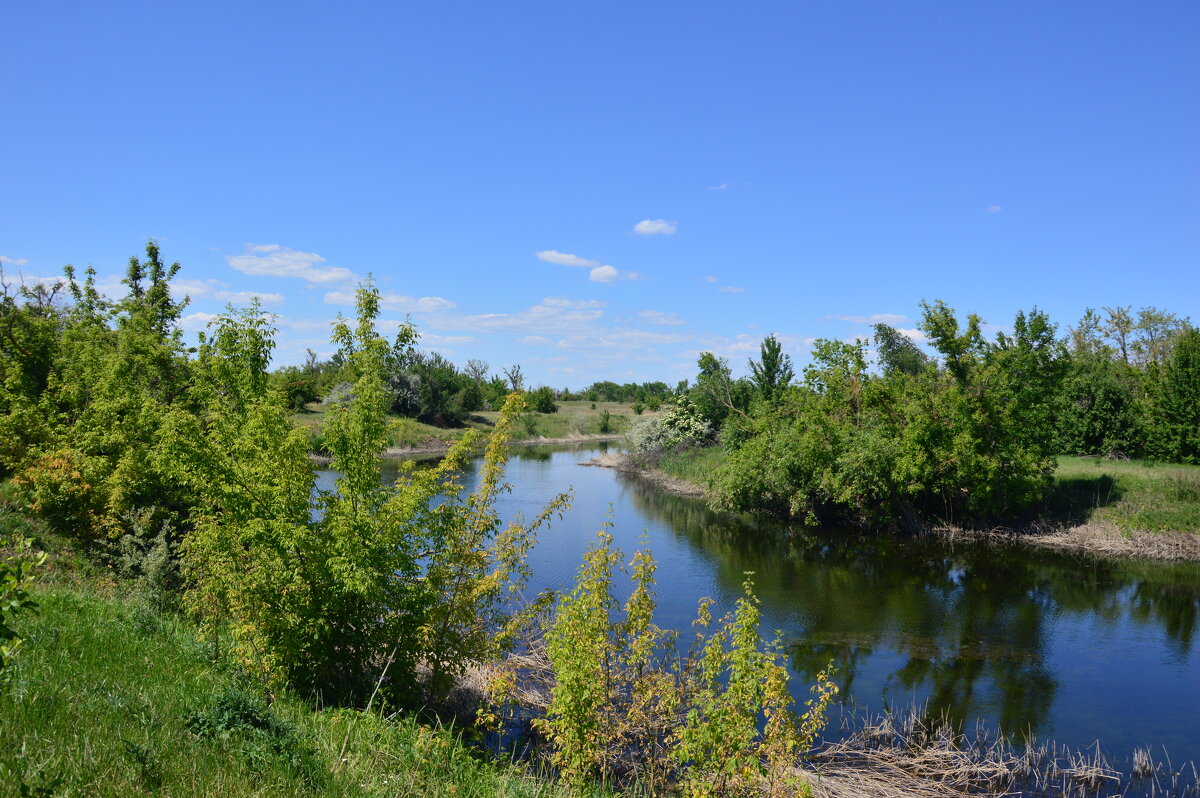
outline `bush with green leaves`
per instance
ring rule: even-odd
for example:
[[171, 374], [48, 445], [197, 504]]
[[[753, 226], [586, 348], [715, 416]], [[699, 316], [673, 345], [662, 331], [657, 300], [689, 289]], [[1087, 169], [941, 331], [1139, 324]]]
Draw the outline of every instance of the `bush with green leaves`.
[[[521, 617], [511, 602], [528, 576], [523, 559], [536, 531], [567, 503], [562, 495], [531, 521], [501, 525], [494, 504], [513, 419], [526, 408], [520, 396], [509, 399], [485, 456], [484, 477], [475, 493], [464, 493], [459, 475], [477, 437], [468, 433], [434, 469], [403, 468], [394, 484], [383, 485], [379, 455], [390, 442], [386, 380], [392, 346], [378, 334], [379, 293], [369, 284], [359, 289], [357, 324], [340, 319], [334, 331], [353, 400], [329, 408], [322, 438], [338, 476], [334, 491], [314, 493], [314, 476], [307, 458], [308, 438], [289, 424], [286, 410], [267, 390], [263, 375], [274, 332], [261, 312], [232, 312], [221, 317], [200, 358], [213, 388], [201, 419], [180, 412], [171, 421], [179, 478], [192, 481], [203, 498], [194, 530], [182, 543], [183, 564], [189, 581], [188, 604], [213, 634], [227, 635], [235, 657], [252, 673], [323, 695], [326, 701], [361, 701], [385, 671], [387, 692], [396, 700], [418, 698], [421, 691], [443, 692], [454, 676], [471, 662], [498, 656], [512, 641]], [[431, 666], [425, 684], [417, 684], [417, 663]], [[413, 341], [411, 328], [402, 327], [399, 341]]]
[[1175, 341], [1157, 382], [1153, 412], [1152, 451], [1156, 456], [1175, 462], [1200, 463], [1200, 329], [1188, 328]]
[[817, 695], [800, 718], [793, 713], [780, 641], [766, 642], [759, 636], [760, 613], [748, 579], [735, 610], [714, 626], [709, 599], [701, 602], [697, 622], [699, 632], [689, 653], [678, 654], [675, 635], [654, 625], [655, 562], [648, 551], [639, 551], [629, 564], [634, 590], [621, 608], [613, 595], [612, 576], [624, 559], [604, 528], [579, 569], [574, 589], [560, 600], [546, 635], [546, 649], [555, 676], [548, 713], [535, 724], [552, 744], [552, 762], [567, 780], [579, 786], [593, 780], [634, 779], [653, 794], [675, 786], [689, 795], [751, 794], [772, 787], [801, 792], [805, 786], [794, 774], [794, 767], [824, 726], [826, 709], [838, 690], [823, 673], [818, 680]]
[[555, 400], [556, 399], [554, 390], [546, 386], [542, 386], [530, 393], [529, 398], [529, 402], [531, 407], [535, 412], [549, 414], [558, 412], [559, 407]]
[[[0, 405], [6, 407], [0, 430], [13, 436], [1, 449], [5, 468], [15, 472], [30, 505], [58, 533], [89, 545], [119, 537], [124, 532], [123, 519], [132, 510], [154, 506], [159, 519], [182, 531], [197, 496], [171, 475], [171, 467], [164, 454], [163, 424], [172, 411], [191, 411], [195, 376], [178, 323], [185, 304], [172, 299], [169, 285], [180, 264], [165, 265], [156, 244], [148, 243], [145, 260], [131, 259], [124, 282], [129, 293], [115, 302], [99, 294], [91, 269], [81, 283], [68, 266], [65, 284], [71, 298], [70, 304], [54, 311], [57, 339], [44, 373], [34, 362], [40, 356], [25, 345], [13, 351], [19, 363], [7, 365]], [[45, 379], [18, 376], [32, 368]], [[14, 312], [7, 302], [0, 312]], [[28, 304], [17, 315], [30, 313]]]

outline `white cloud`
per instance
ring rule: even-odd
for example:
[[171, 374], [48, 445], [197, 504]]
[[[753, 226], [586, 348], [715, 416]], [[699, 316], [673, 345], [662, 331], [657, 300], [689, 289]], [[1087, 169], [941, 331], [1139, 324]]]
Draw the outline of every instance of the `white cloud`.
[[188, 297], [192, 299], [200, 299], [209, 298], [237, 305], [248, 305], [255, 297], [265, 306], [282, 304], [284, 300], [283, 294], [252, 291], [228, 291], [228, 284], [211, 278], [204, 280], [181, 278], [171, 282], [172, 294], [177, 298]]
[[227, 286], [227, 284], [213, 279], [202, 280], [181, 278], [173, 281], [170, 285], [172, 294], [179, 298], [185, 295], [193, 299], [211, 296], [214, 291]]
[[545, 262], [561, 265], [580, 267], [594, 267], [600, 265], [598, 261], [586, 259], [576, 255], [568, 253], [563, 253], [553, 250], [546, 250], [533, 253], [537, 258]]
[[283, 304], [284, 296], [279, 293], [269, 293], [250, 291], [235, 291], [221, 290], [213, 293], [215, 299], [238, 305], [247, 305], [253, 300], [257, 298], [262, 305], [269, 306]]
[[550, 339], [543, 336], [535, 335], [531, 335], [519, 339], [520, 343], [536, 346], [544, 346], [553, 343]]
[[619, 271], [610, 265], [602, 265], [592, 269], [589, 275], [589, 279], [594, 282], [611, 282], [619, 279], [620, 275]]
[[557, 348], [563, 350], [586, 349], [614, 349], [624, 351], [642, 349], [652, 354], [653, 349], [645, 350], [655, 345], [666, 345], [693, 342], [694, 336], [682, 333], [660, 333], [622, 327], [602, 331], [596, 334], [579, 334], [567, 335], [556, 343]]
[[677, 228], [677, 223], [661, 219], [646, 219], [637, 223], [633, 229], [633, 233], [641, 235], [671, 235], [675, 233]]
[[826, 318], [861, 324], [872, 324], [881, 323], [893, 326], [909, 321], [909, 317], [899, 314], [882, 313], [869, 316], [845, 315], [835, 315], [827, 316]]
[[729, 286], [722, 286], [718, 288], [718, 291], [726, 293], [745, 293], [745, 287]]
[[716, 283], [720, 280], [715, 276], [711, 276], [706, 276], [702, 278], [704, 282], [712, 283]]
[[591, 270], [589, 274], [589, 278], [592, 282], [609, 283], [619, 280], [640, 281], [645, 279], [642, 275], [636, 272], [619, 270], [609, 265], [602, 265]]
[[288, 277], [306, 280], [311, 283], [335, 283], [352, 281], [355, 276], [351, 271], [342, 267], [324, 266], [325, 258], [315, 253], [300, 252], [275, 244], [260, 245], [246, 244], [246, 254], [226, 257], [227, 263], [233, 268], [243, 273], [254, 276]]
[[986, 208], [986, 213], [998, 213], [1003, 210], [1002, 206], [996, 205], [991, 205]]
[[445, 347], [463, 345], [477, 342], [476, 336], [462, 335], [456, 335], [444, 336], [429, 332], [420, 333], [420, 343], [436, 347]]
[[638, 312], [638, 316], [648, 323], [658, 325], [681, 325], [685, 323], [684, 320], [674, 313], [660, 311], [648, 309], [645, 309]]
[[724, 191], [728, 189], [729, 185], [728, 183], [723, 183], [721, 184], [708, 186], [708, 190], [717, 191]]
[[603, 316], [603, 302], [592, 300], [575, 300], [564, 297], [547, 297], [538, 304], [517, 313], [494, 313], [452, 317], [443, 320], [439, 327], [484, 332], [508, 332], [530, 334], [560, 334], [578, 331], [582, 327], [596, 321]]
[[331, 329], [335, 319], [331, 318], [319, 318], [311, 316], [290, 317], [280, 315], [276, 317], [276, 324], [282, 328], [286, 328], [296, 332], [310, 333], [320, 331], [327, 334]]
[[916, 343], [924, 343], [927, 339], [925, 333], [918, 329], [912, 328], [896, 328], [898, 332], [908, 337]]
[[[420, 312], [425, 313], [449, 310], [456, 307], [455, 303], [440, 297], [427, 297], [415, 298], [393, 292], [381, 292], [380, 297], [380, 306], [384, 309], [408, 313]], [[356, 302], [356, 296], [354, 292], [348, 291], [333, 291], [325, 294], [324, 299], [326, 304], [349, 306], [354, 306]]]
[[204, 330], [210, 322], [218, 318], [217, 314], [213, 314], [201, 312], [195, 312], [184, 316], [180, 320], [180, 325], [183, 330], [190, 332]]
[[576, 309], [592, 309], [604, 307], [607, 303], [600, 300], [576, 300], [565, 297], [547, 297], [542, 300], [541, 304], [550, 307], [560, 307]]
[[0, 255], [0, 264], [4, 264], [16, 266], [24, 266], [28, 265], [27, 259], [17, 258], [11, 258], [6, 256]]

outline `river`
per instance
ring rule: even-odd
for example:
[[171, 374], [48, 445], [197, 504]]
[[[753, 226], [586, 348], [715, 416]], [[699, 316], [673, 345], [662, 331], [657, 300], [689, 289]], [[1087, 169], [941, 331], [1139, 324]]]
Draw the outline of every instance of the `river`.
[[[603, 452], [603, 445], [515, 448], [505, 474], [513, 492], [501, 496], [497, 506], [503, 518], [519, 513], [531, 518], [558, 492], [574, 488], [572, 509], [541, 536], [529, 559], [534, 573], [530, 591], [570, 589], [582, 556], [604, 521], [611, 521], [616, 544], [628, 555], [647, 544], [658, 561], [659, 624], [686, 631], [701, 597], [713, 597], [721, 610], [731, 608], [749, 571], [762, 604], [764, 632], [781, 631], [791, 668], [793, 694], [803, 701], [817, 671], [834, 661], [845, 700], [875, 713], [920, 704], [972, 727], [980, 722], [1014, 736], [1050, 739], [1079, 750], [1099, 745], [1115, 764], [1126, 762], [1135, 746], [1152, 746], [1157, 759], [1200, 761], [1200, 565], [1106, 560], [1021, 547], [875, 536], [840, 530], [798, 532], [770, 522], [713, 513], [701, 501], [667, 494], [613, 470], [578, 465]], [[318, 483], [330, 487], [333, 474], [323, 471]], [[465, 482], [471, 487], [477, 475], [474, 463]], [[394, 477], [395, 462], [387, 464], [385, 478]]]

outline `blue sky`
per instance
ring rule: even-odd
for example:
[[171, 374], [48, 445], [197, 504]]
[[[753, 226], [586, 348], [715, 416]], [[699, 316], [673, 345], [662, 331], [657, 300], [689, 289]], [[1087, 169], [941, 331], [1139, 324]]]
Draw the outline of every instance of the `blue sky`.
[[694, 375], [697, 352], [715, 350], [740, 370], [766, 333], [777, 333], [801, 363], [813, 338], [863, 335], [874, 317], [914, 329], [921, 300], [938, 298], [1004, 326], [1017, 310], [1039, 305], [1065, 328], [1089, 306], [1153, 305], [1200, 317], [1200, 5], [1194, 2], [368, 3], [62, 3], [49, 0], [0, 8], [0, 253], [8, 276], [51, 277], [68, 263], [116, 276], [150, 236], [183, 268], [179, 288], [190, 295], [188, 327], [257, 292], [280, 317], [279, 363], [300, 362], [306, 346], [328, 354], [328, 326], [362, 275], [374, 274], [392, 319], [410, 312], [427, 345], [455, 359], [485, 358], [494, 369], [519, 361], [535, 383], [579, 387], [596, 379], [673, 381]]

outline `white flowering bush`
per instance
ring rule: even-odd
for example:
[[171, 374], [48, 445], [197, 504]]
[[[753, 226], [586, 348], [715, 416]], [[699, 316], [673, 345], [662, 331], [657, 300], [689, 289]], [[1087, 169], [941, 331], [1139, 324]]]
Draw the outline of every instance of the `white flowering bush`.
[[626, 435], [626, 447], [630, 454], [644, 462], [653, 462], [664, 453], [688, 446], [703, 445], [713, 438], [713, 427], [701, 417], [697, 408], [687, 397], [681, 397], [657, 416], [640, 418], [635, 421]]

